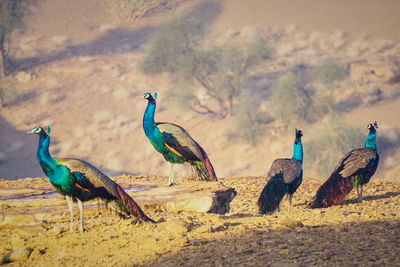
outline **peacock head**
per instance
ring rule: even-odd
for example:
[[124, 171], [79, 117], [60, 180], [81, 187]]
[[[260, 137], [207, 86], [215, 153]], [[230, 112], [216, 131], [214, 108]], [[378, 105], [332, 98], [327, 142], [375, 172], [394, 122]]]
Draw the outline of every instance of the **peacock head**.
[[372, 124], [373, 123], [371, 123], [367, 125], [367, 127], [370, 131], [370, 133], [375, 133], [377, 128], [378, 128], [378, 125], [376, 121]]
[[155, 94], [154, 98], [151, 93], [145, 93], [143, 97], [149, 101], [151, 103], [155, 103], [158, 95], [156, 91]]
[[50, 134], [51, 130], [51, 128], [49, 124], [48, 126], [48, 130], [46, 134], [46, 132], [42, 127], [38, 126], [34, 127], [32, 130], [27, 132], [28, 133], [32, 134], [36, 134], [40, 136], [46, 136]]
[[301, 138], [303, 135], [303, 134], [302, 130], [298, 130], [296, 127], [295, 132], [295, 139], [297, 140], [301, 140]]

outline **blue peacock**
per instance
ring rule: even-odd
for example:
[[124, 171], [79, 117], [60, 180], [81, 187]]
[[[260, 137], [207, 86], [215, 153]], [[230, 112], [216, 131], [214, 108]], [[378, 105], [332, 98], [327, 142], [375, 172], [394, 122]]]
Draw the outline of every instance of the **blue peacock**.
[[303, 155], [303, 149], [301, 139], [303, 132], [296, 129], [295, 132], [294, 151], [291, 159], [286, 158], [274, 160], [267, 174], [267, 179], [268, 181], [261, 194], [258, 200], [259, 214], [272, 214], [277, 209], [279, 209], [279, 205], [285, 194], [289, 194], [289, 212], [291, 212], [292, 200], [293, 195], [302, 182], [303, 173], [302, 169]]
[[188, 162], [196, 171], [201, 180], [208, 181], [218, 181], [213, 167], [205, 151], [185, 130], [185, 129], [175, 124], [163, 122], [155, 122], [154, 117], [156, 106], [157, 92], [154, 98], [151, 93], [145, 93], [143, 97], [149, 101], [143, 118], [143, 126], [146, 136], [157, 151], [161, 153], [168, 162], [170, 167], [169, 180], [168, 185], [174, 185], [173, 164]]
[[354, 149], [347, 153], [340, 161], [329, 178], [318, 190], [313, 201], [310, 205], [311, 208], [316, 208], [329, 207], [333, 205], [341, 205], [343, 202], [346, 195], [355, 187], [357, 187], [358, 201], [362, 201], [363, 186], [369, 182], [377, 169], [379, 161], [379, 155], [377, 151], [376, 142], [378, 124], [375, 120], [375, 123], [368, 124], [369, 133], [366, 139], [364, 148]]
[[39, 143], [37, 153], [38, 161], [44, 172], [48, 177], [51, 183], [59, 193], [65, 196], [67, 201], [70, 214], [70, 231], [73, 232], [73, 200], [77, 199], [80, 212], [80, 231], [84, 231], [83, 224], [83, 202], [93, 199], [98, 198], [102, 199], [108, 208], [115, 211], [122, 217], [129, 217], [134, 216], [143, 221], [148, 222], [155, 222], [146, 216], [138, 205], [120, 186], [89, 163], [82, 160], [70, 158], [57, 159], [52, 157], [49, 152], [50, 138], [49, 134], [51, 130], [50, 125], [47, 132], [41, 127], [37, 126], [27, 133], [37, 134], [39, 137]]

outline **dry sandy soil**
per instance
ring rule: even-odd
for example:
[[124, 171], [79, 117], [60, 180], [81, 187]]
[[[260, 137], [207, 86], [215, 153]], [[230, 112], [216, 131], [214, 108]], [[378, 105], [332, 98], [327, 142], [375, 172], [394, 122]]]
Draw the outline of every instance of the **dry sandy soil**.
[[[276, 50], [275, 60], [269, 64], [273, 71], [285, 71], [298, 64], [315, 64], [323, 56], [329, 55], [343, 59], [345, 63], [356, 62], [352, 67], [350, 80], [337, 95], [341, 98], [359, 101], [361, 105], [347, 111], [343, 116], [347, 122], [366, 133], [365, 125], [377, 119], [379, 123], [378, 149], [380, 145], [380, 138], [385, 132], [391, 134], [394, 143], [391, 153], [384, 154], [377, 174], [380, 178], [395, 179], [400, 168], [396, 162], [400, 154], [400, 134], [399, 99], [400, 85], [387, 83], [395, 73], [396, 59], [400, 52], [399, 36], [400, 20], [400, 5], [398, 1], [387, 1], [381, 5], [374, 1], [335, 1], [334, 5], [329, 1], [271, 1], [250, 0], [244, 5], [239, 1], [174, 0], [164, 9], [151, 6], [148, 13], [140, 11], [138, 19], [124, 20], [118, 17], [119, 13], [105, 6], [105, 2], [92, 0], [85, 1], [41, 0], [26, 20], [27, 26], [25, 32], [14, 35], [13, 56], [20, 64], [14, 75], [17, 81], [18, 93], [14, 101], [0, 110], [0, 178], [15, 179], [43, 175], [35, 157], [37, 138], [24, 133], [38, 125], [44, 126], [51, 124], [53, 130], [50, 151], [55, 158], [75, 157], [88, 160], [110, 176], [126, 173], [134, 175], [147, 174], [167, 175], [168, 167], [162, 156], [147, 141], [142, 128], [142, 117], [147, 103], [141, 96], [148, 91], [159, 91], [159, 97], [156, 120], [171, 122], [183, 126], [206, 151], [215, 167], [218, 177], [230, 176], [263, 175], [273, 160], [278, 157], [289, 156], [292, 150], [292, 131], [276, 131], [272, 134], [275, 124], [268, 125], [268, 134], [254, 146], [245, 141], [230, 142], [226, 137], [232, 123], [229, 118], [221, 120], [185, 111], [166, 101], [166, 92], [174, 86], [167, 75], [146, 76], [136, 67], [144, 54], [148, 38], [162, 23], [179, 14], [191, 13], [199, 19], [211, 24], [207, 38], [233, 38], [232, 43], [259, 29], [282, 34], [284, 38], [273, 46]], [[304, 143], [311, 139], [313, 132], [311, 125], [297, 125], [305, 132]], [[177, 172], [187, 176], [191, 170], [186, 167], [177, 167]], [[382, 93], [379, 102], [373, 99], [377, 87]], [[306, 169], [305, 176], [320, 177]]]
[[[281, 210], [277, 215], [263, 216], [257, 214], [256, 201], [265, 183], [264, 177], [230, 177], [221, 179], [222, 183], [235, 188], [238, 194], [231, 204], [231, 211], [224, 215], [190, 212], [170, 213], [164, 210], [144, 209], [151, 218], [163, 221], [156, 224], [132, 224], [132, 220], [123, 220], [103, 209], [98, 210], [96, 202], [90, 202], [85, 210], [84, 219], [86, 231], [82, 233], [69, 233], [69, 213], [66, 207], [66, 202], [60, 197], [48, 199], [39, 197], [27, 199], [2, 200], [0, 219], [0, 255], [25, 246], [32, 247], [33, 251], [29, 259], [10, 264], [9, 266], [44, 266], [53, 265], [76, 266], [130, 266], [134, 265], [149, 266], [261, 266], [269, 265], [276, 266], [288, 265], [307, 266], [375, 266], [379, 265], [394, 266], [400, 264], [400, 248], [398, 238], [400, 231], [400, 183], [373, 180], [365, 188], [365, 197], [362, 203], [355, 202], [356, 195], [354, 191], [349, 195], [344, 205], [323, 209], [308, 210], [306, 204], [312, 197], [320, 182], [312, 179], [306, 179], [296, 193], [292, 213], [288, 213], [288, 200], [284, 199], [281, 206]], [[28, 188], [47, 188], [51, 187], [47, 179], [39, 178], [28, 178], [16, 181], [0, 180], [0, 190], [9, 189], [20, 189], [28, 192]], [[120, 183], [129, 184], [153, 183], [164, 187], [167, 177], [145, 176], [122, 176], [112, 178]], [[184, 185], [186, 179], [182, 178], [178, 180]], [[78, 217], [77, 208], [74, 216]]]

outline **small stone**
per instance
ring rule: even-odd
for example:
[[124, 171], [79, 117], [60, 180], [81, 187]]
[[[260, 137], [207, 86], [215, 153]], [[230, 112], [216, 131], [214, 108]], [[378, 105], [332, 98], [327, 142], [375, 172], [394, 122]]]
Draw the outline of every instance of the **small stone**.
[[200, 239], [192, 239], [187, 241], [189, 242], [187, 243], [194, 245], [199, 245], [203, 243], [204, 242]]
[[279, 252], [280, 255], [289, 255], [289, 249], [281, 249]]
[[195, 233], [210, 233], [212, 231], [212, 227], [208, 225], [202, 225], [200, 226], [195, 229], [194, 230]]
[[51, 227], [50, 232], [51, 232], [57, 235], [63, 233], [64, 231], [61, 227], [57, 226], [56, 226], [52, 228]]
[[159, 227], [164, 230], [168, 231], [172, 233], [184, 233], [188, 232], [188, 228], [186, 227], [185, 223], [180, 220], [173, 220], [163, 223], [159, 224]]
[[18, 261], [26, 259], [30, 256], [33, 250], [32, 248], [28, 247], [25, 247], [18, 249], [9, 253], [5, 255], [1, 258], [0, 263], [1, 264], [5, 263]]
[[294, 228], [302, 227], [304, 226], [302, 222], [294, 220], [287, 218], [281, 218], [283, 219], [279, 219], [278, 222], [281, 225], [287, 227], [291, 229], [296, 229]]
[[218, 225], [220, 226], [211, 227], [211, 231], [214, 232], [222, 231], [226, 230], [226, 227], [223, 225]]

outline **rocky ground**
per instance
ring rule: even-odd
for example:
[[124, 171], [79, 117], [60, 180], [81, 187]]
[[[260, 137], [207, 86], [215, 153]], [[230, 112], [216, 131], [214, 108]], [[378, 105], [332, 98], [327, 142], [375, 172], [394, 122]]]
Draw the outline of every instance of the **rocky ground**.
[[[291, 214], [288, 213], [287, 198], [283, 200], [280, 213], [272, 216], [257, 215], [256, 202], [265, 182], [264, 177], [229, 177], [220, 179], [224, 185], [234, 187], [238, 193], [232, 202], [230, 212], [224, 215], [190, 212], [175, 212], [143, 206], [146, 213], [152, 218], [160, 222], [156, 224], [136, 224], [131, 220], [123, 220], [102, 208], [98, 208], [96, 202], [87, 202], [84, 217], [86, 232], [69, 233], [69, 216], [65, 201], [58, 195], [34, 195], [41, 191], [51, 190], [51, 186], [46, 178], [29, 178], [13, 181], [0, 180], [1, 201], [0, 228], [0, 256], [24, 247], [33, 248], [31, 254], [25, 253], [20, 260], [9, 264], [9, 266], [46, 266], [50, 263], [54, 265], [77, 266], [125, 266], [129, 265], [152, 266], [235, 266], [242, 265], [259, 266], [263, 265], [282, 266], [288, 265], [309, 266], [339, 265], [344, 266], [400, 265], [400, 249], [398, 237], [400, 233], [400, 209], [397, 204], [400, 200], [400, 183], [375, 179], [366, 186], [363, 203], [356, 202], [356, 193], [352, 192], [343, 206], [314, 210], [308, 209], [306, 204], [312, 197], [321, 182], [313, 179], [305, 179], [294, 198], [294, 206]], [[164, 187], [168, 178], [152, 176], [128, 176], [113, 177], [122, 185], [151, 183]], [[18, 198], [18, 194], [32, 194], [29, 198]], [[182, 185], [189, 183], [182, 178], [177, 180]], [[77, 220], [79, 214], [76, 208], [75, 215]], [[136, 193], [130, 193], [134, 199]]]

